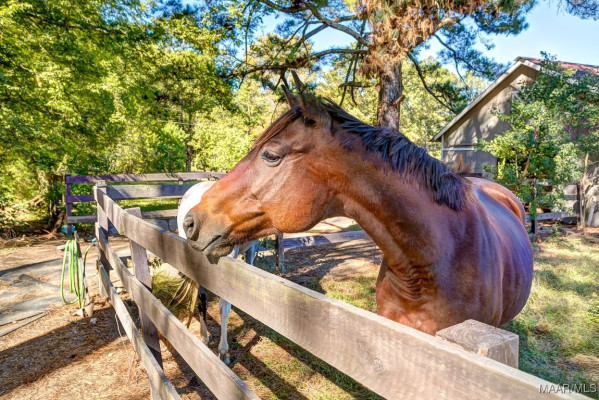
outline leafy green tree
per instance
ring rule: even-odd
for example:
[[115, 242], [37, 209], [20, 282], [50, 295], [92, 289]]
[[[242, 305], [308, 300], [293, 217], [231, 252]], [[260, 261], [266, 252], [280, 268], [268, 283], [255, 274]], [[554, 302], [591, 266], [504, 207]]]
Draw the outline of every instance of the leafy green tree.
[[194, 8], [183, 6], [180, 1], [148, 2], [141, 0], [102, 0], [86, 2], [26, 0], [0, 3], [0, 180], [0, 214], [6, 215], [8, 206], [21, 204], [23, 209], [38, 210], [49, 217], [57, 211], [47, 212], [60, 196], [53, 183], [65, 172], [74, 174], [165, 171], [189, 169], [193, 155], [190, 147], [196, 115], [208, 112], [217, 105], [227, 105], [231, 98], [231, 84], [223, 79], [216, 61], [223, 32], [209, 29], [204, 19]]
[[112, 171], [122, 173], [180, 172], [186, 169], [186, 147], [188, 143], [188, 135], [179, 125], [172, 123], [167, 123], [159, 129], [145, 132], [133, 128], [124, 133], [119, 143], [107, 156]]
[[[274, 82], [284, 81], [285, 70], [302, 68], [315, 68], [334, 57], [344, 57], [344, 92], [355, 90], [368, 80], [357, 79], [360, 75], [373, 78], [377, 86], [377, 125], [398, 128], [400, 124], [399, 109], [404, 88], [402, 69], [406, 61], [419, 69], [418, 52], [433, 39], [443, 47], [440, 56], [444, 61], [454, 63], [457, 70], [470, 71], [481, 77], [494, 79], [502, 68], [474, 47], [478, 37], [485, 37], [485, 44], [490, 48], [492, 35], [517, 34], [526, 28], [525, 15], [536, 4], [536, 0], [498, 1], [483, 0], [467, 2], [431, 0], [406, 1], [402, 0], [320, 1], [264, 0], [238, 2], [216, 2], [222, 5], [210, 8], [243, 41], [245, 53], [241, 56], [238, 52], [228, 52], [225, 64], [231, 68], [230, 76], [274, 77]], [[315, 36], [327, 30], [338, 30], [353, 41], [349, 46], [341, 43], [328, 49], [315, 51], [311, 43]], [[281, 21], [274, 33], [258, 38], [255, 20], [273, 14]], [[425, 69], [419, 72], [420, 84], [444, 106], [454, 113], [458, 111], [443, 97], [450, 92], [443, 93], [428, 84]], [[575, 10], [576, 2], [563, 0]], [[589, 12], [583, 17], [597, 17]]]
[[236, 91], [231, 110], [224, 107], [216, 107], [208, 114], [199, 115], [195, 127], [195, 134], [191, 143], [195, 156], [193, 166], [198, 170], [226, 171], [230, 169], [249, 151], [254, 140], [272, 123], [272, 119], [276, 114], [276, 109], [279, 103], [274, 92], [262, 88], [259, 82], [252, 80], [246, 80], [242, 86]]
[[[489, 152], [498, 158], [497, 167], [489, 171], [494, 174], [497, 181], [510, 187], [524, 204], [528, 204], [531, 216], [535, 218], [537, 208], [543, 206], [562, 210], [564, 206], [563, 188], [567, 183], [580, 180], [584, 171], [583, 159], [588, 153], [596, 157], [599, 153], [599, 78], [592, 74], [575, 74], [574, 70], [563, 70], [558, 62], [547, 59], [541, 63], [542, 69], [537, 79], [525, 85], [511, 101], [511, 110], [508, 116], [497, 112], [499, 119], [508, 123], [511, 127], [502, 134], [489, 141], [480, 142], [481, 149]], [[547, 191], [547, 185], [553, 187], [553, 191]]]
[[[465, 86], [460, 84], [461, 79], [443, 67], [437, 62], [430, 58], [419, 63], [419, 70], [411, 64], [405, 64], [402, 72], [403, 86], [403, 98], [401, 102], [404, 111], [400, 117], [401, 132], [416, 144], [427, 149], [432, 156], [440, 157], [440, 145], [430, 140], [454, 117], [454, 113], [443, 107], [439, 107], [439, 101], [444, 101], [450, 103], [452, 108], [461, 110], [475, 98], [486, 86], [486, 81], [477, 77], [470, 73], [466, 74], [465, 79], [469, 85]], [[315, 87], [318, 94], [338, 101], [353, 115], [362, 120], [371, 124], [377, 124], [377, 92], [375, 87], [376, 83], [374, 79], [364, 80], [362, 86], [350, 92], [344, 92], [344, 73], [341, 59], [323, 74], [320, 84]], [[426, 71], [427, 85], [436, 89], [430, 93], [421, 84], [420, 71]]]
[[[105, 79], [120, 54], [129, 54], [132, 59], [134, 46], [144, 34], [143, 27], [129, 23], [141, 13], [142, 4], [135, 0], [83, 2], [29, 0], [3, 2], [0, 6], [0, 96], [0, 187], [8, 202], [27, 203], [31, 206], [52, 204], [55, 191], [49, 190], [49, 184], [61, 170], [68, 168], [75, 171], [85, 169], [89, 165], [103, 165], [103, 151], [112, 144], [123, 127], [117, 123], [108, 123], [114, 111], [114, 93]], [[25, 189], [17, 188], [25, 182], [29, 183]]]

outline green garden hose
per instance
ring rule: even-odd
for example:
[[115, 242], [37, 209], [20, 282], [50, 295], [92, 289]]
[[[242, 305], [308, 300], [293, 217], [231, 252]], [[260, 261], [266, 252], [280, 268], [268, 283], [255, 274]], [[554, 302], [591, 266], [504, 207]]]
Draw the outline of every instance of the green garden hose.
[[[63, 259], [61, 281], [60, 285], [62, 302], [66, 304], [74, 304], [77, 300], [79, 308], [82, 308], [85, 304], [87, 293], [87, 286], [85, 280], [85, 265], [87, 255], [93, 244], [89, 246], [85, 252], [83, 259], [83, 263], [81, 263], [81, 255], [77, 240], [74, 239], [67, 242], [64, 249], [65, 253]], [[69, 278], [69, 292], [75, 294], [76, 298], [71, 301], [66, 301], [64, 291], [65, 269], [68, 264]]]

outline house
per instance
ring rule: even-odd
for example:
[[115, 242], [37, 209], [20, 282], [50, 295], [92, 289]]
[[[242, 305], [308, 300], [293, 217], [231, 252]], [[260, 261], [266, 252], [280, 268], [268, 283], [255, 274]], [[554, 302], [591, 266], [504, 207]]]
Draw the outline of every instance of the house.
[[[541, 66], [541, 60], [532, 58], [518, 57], [514, 64], [439, 132], [433, 139], [441, 142], [441, 158], [443, 162], [456, 165], [461, 155], [465, 163], [472, 163], [474, 173], [481, 174], [486, 178], [492, 179], [491, 175], [487, 173], [483, 167], [484, 164], [496, 165], [497, 159], [489, 153], [477, 150], [476, 146], [480, 139], [490, 140], [506, 131], [510, 127], [507, 122], [499, 120], [494, 112], [498, 111], [505, 114], [509, 114], [511, 106], [510, 101], [526, 83], [537, 79]], [[599, 210], [595, 211], [599, 205], [599, 163], [593, 163], [586, 172], [586, 177], [591, 183], [587, 188], [585, 195], [587, 207], [585, 220], [590, 218], [593, 226], [599, 226]], [[575, 70], [577, 74], [593, 73], [599, 75], [599, 66], [587, 65], [561, 62], [561, 68]], [[576, 185], [569, 185], [566, 189], [566, 194], [572, 199], [576, 193]], [[568, 206], [578, 209], [577, 201], [569, 200]]]

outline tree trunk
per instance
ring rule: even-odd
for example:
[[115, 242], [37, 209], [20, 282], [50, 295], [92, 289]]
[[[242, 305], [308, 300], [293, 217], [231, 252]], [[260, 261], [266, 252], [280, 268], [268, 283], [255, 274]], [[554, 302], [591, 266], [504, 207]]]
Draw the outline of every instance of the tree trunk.
[[400, 121], [400, 112], [398, 100], [400, 99], [403, 90], [402, 83], [402, 78], [401, 63], [385, 66], [379, 76], [379, 92], [378, 99], [377, 122], [380, 127], [399, 129]]
[[190, 143], [193, 139], [194, 131], [194, 125], [192, 125], [192, 119], [190, 115], [189, 122], [185, 127], [184, 130], [186, 130], [187, 135], [187, 139], [185, 143], [186, 156], [186, 160], [185, 171], [190, 173], [194, 154], [193, 153], [193, 149]]
[[190, 142], [187, 142], [185, 148], [186, 146], [186, 163], [185, 170], [186, 172], [190, 172], [191, 171], [191, 167], [193, 156], [193, 151], [189, 143]]

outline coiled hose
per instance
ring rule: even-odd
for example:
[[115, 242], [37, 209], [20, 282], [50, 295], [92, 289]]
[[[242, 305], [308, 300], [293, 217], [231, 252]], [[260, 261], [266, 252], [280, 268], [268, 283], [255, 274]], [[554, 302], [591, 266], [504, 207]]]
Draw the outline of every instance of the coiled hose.
[[[81, 264], [81, 256], [79, 247], [76, 239], [67, 241], [65, 248], [65, 253], [63, 259], [60, 288], [62, 300], [64, 304], [71, 304], [78, 302], [79, 309], [85, 305], [87, 294], [87, 287], [85, 279], [85, 270], [86, 258], [89, 251], [94, 244], [90, 245], [84, 253], [83, 261]], [[70, 293], [74, 293], [76, 297], [71, 301], [67, 301], [65, 297], [64, 285], [65, 277], [65, 272], [68, 264], [69, 280], [69, 289]]]

